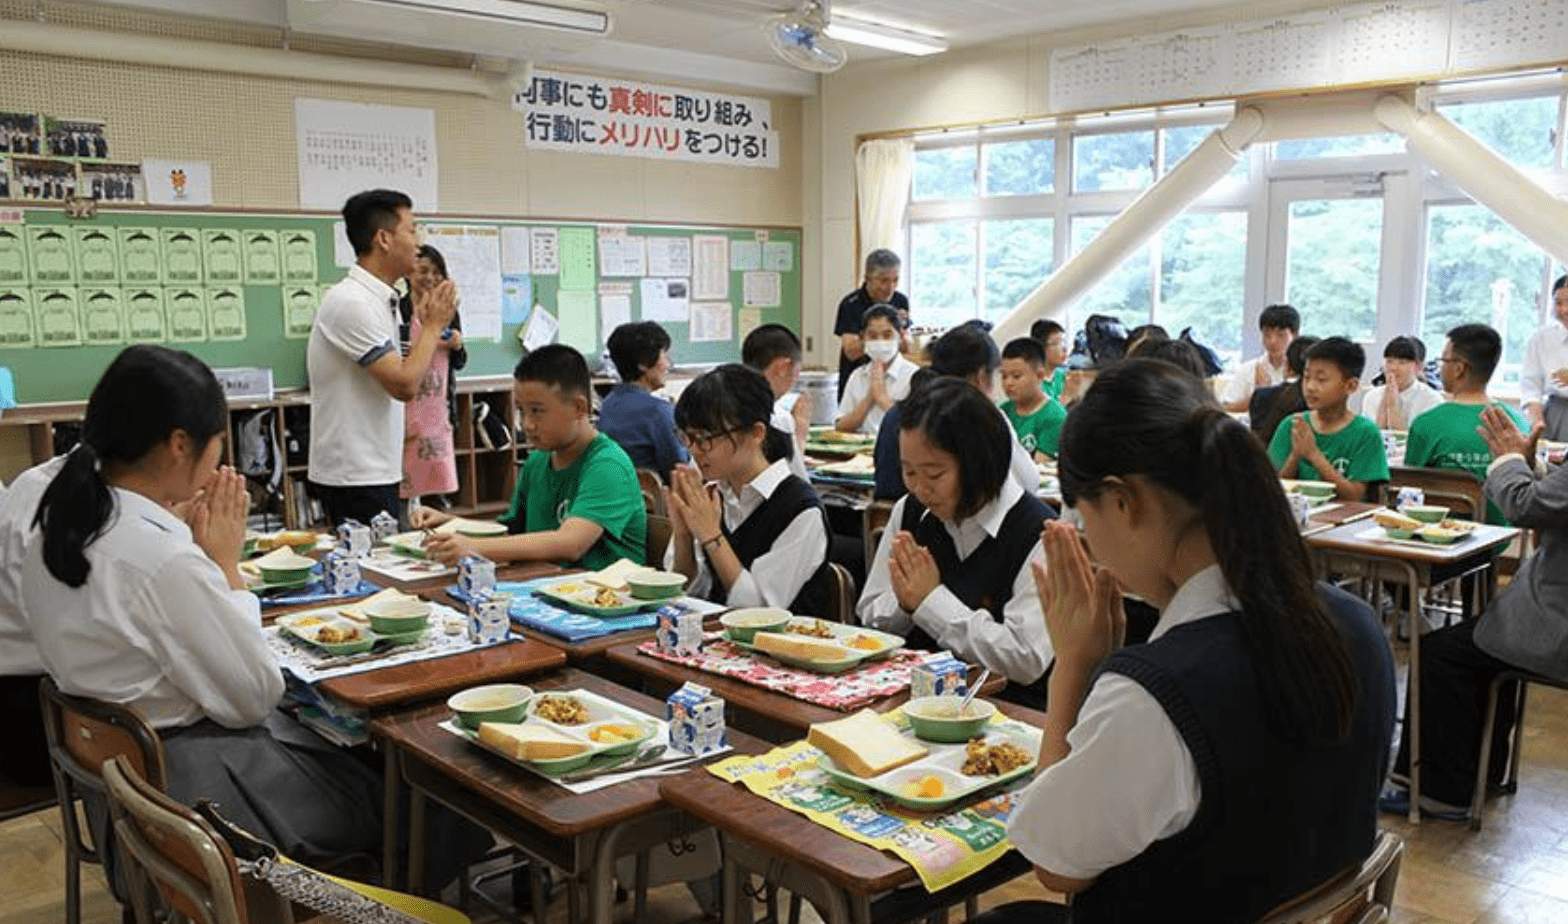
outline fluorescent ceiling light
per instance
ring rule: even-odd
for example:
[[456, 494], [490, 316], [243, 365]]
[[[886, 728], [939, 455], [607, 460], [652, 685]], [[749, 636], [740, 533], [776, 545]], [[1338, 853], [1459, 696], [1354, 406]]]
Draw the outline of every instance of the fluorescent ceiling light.
[[372, 4], [425, 12], [462, 16], [500, 24], [536, 26], [603, 35], [610, 31], [610, 17], [606, 12], [525, 0], [361, 0]]
[[826, 30], [828, 36], [838, 40], [913, 55], [927, 55], [945, 52], [948, 48], [947, 43], [940, 37], [864, 20], [859, 20], [834, 13], [829, 20]]

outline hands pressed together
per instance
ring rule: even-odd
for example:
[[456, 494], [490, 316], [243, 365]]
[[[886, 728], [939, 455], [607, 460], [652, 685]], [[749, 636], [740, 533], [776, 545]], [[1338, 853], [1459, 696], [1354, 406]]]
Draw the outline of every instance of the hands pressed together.
[[1126, 620], [1121, 591], [1111, 570], [1091, 563], [1074, 527], [1061, 521], [1050, 521], [1045, 526], [1041, 540], [1047, 561], [1032, 563], [1035, 585], [1058, 668], [1073, 667], [1085, 676], [1124, 643]]
[[893, 538], [888, 562], [891, 585], [900, 608], [912, 614], [941, 583], [940, 571], [932, 555], [926, 548], [918, 544], [912, 534], [907, 531], [900, 531]]
[[680, 465], [672, 469], [670, 485], [666, 492], [666, 505], [670, 513], [673, 534], [689, 541], [694, 536], [699, 543], [707, 543], [721, 534], [722, 511], [716, 488], [705, 484], [700, 471], [692, 466]]

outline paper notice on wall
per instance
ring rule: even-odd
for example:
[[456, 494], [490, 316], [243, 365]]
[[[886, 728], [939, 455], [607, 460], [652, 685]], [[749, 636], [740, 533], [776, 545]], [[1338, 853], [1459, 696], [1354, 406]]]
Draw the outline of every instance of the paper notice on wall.
[[312, 285], [284, 286], [283, 291], [283, 310], [284, 338], [289, 339], [306, 339], [310, 336], [315, 314], [324, 290]]
[[621, 276], [643, 277], [647, 271], [647, 257], [643, 238], [630, 236], [623, 227], [600, 227], [598, 231], [598, 265], [599, 275], [604, 277]]
[[692, 272], [691, 239], [682, 235], [681, 237], [651, 237], [646, 239], [647, 263], [647, 275], [658, 277], [690, 277]]
[[746, 337], [760, 326], [762, 322], [760, 309], [752, 308], [741, 308], [738, 313], [738, 319], [736, 335], [739, 340], [744, 341]]
[[[594, 229], [583, 227], [560, 228], [558, 235], [558, 256], [560, 268], [559, 285], [561, 289], [582, 290], [592, 290], [597, 282], [595, 236]], [[563, 317], [563, 330], [567, 327]]]
[[504, 275], [520, 275], [532, 273], [530, 247], [530, 229], [524, 226], [507, 225], [501, 227], [501, 270]]
[[597, 293], [593, 290], [563, 290], [557, 292], [557, 308], [560, 342], [568, 344], [586, 354], [594, 352], [597, 347]]
[[607, 342], [610, 334], [616, 327], [632, 322], [632, 293], [635, 285], [630, 282], [600, 283], [598, 288], [599, 302], [600, 334], [601, 342]]
[[781, 278], [778, 272], [747, 272], [743, 278], [743, 304], [748, 307], [778, 307], [781, 303]]
[[301, 208], [339, 211], [348, 198], [367, 189], [396, 189], [410, 196], [416, 213], [431, 214], [439, 211], [437, 151], [434, 110], [370, 105], [328, 100], [297, 98], [295, 102], [296, 139]]
[[729, 294], [729, 238], [719, 235], [694, 235], [693, 240], [693, 256], [692, 298], [704, 300], [728, 299]]
[[557, 318], [540, 305], [534, 304], [527, 322], [519, 332], [519, 339], [524, 349], [531, 351], [554, 342], [559, 326]]
[[210, 163], [201, 161], [145, 160], [140, 163], [147, 202], [154, 205], [208, 206], [213, 204], [212, 176]]
[[525, 274], [502, 274], [502, 324], [521, 324], [528, 316], [533, 300], [532, 276]]
[[85, 344], [116, 344], [124, 342], [124, 331], [125, 321], [120, 289], [113, 287], [93, 288], [87, 287], [80, 290], [80, 308]]
[[645, 278], [640, 281], [641, 320], [667, 323], [683, 323], [689, 321], [689, 284], [687, 279]]
[[791, 272], [794, 267], [794, 252], [793, 243], [786, 241], [778, 242], [770, 241], [762, 244], [762, 269], [777, 272]]
[[502, 334], [502, 309], [500, 235], [498, 227], [486, 225], [425, 225], [426, 241], [440, 251], [446, 261], [449, 278], [456, 284], [462, 327], [466, 339], [499, 340]]
[[0, 288], [0, 348], [29, 348], [35, 345], [34, 332], [35, 322], [30, 289], [18, 287], [14, 288]]
[[730, 270], [735, 271], [755, 271], [761, 268], [762, 244], [757, 241], [735, 241], [730, 243]]
[[534, 275], [556, 275], [559, 271], [559, 250], [558, 231], [554, 228], [531, 228], [529, 232], [531, 272]]
[[352, 266], [356, 261], [356, 255], [347, 235], [346, 226], [343, 221], [336, 221], [333, 226], [333, 240], [334, 264], [338, 267], [346, 269]]
[[707, 342], [730, 341], [734, 339], [732, 320], [732, 306], [727, 302], [693, 302], [690, 306], [690, 328], [689, 341], [694, 342]]

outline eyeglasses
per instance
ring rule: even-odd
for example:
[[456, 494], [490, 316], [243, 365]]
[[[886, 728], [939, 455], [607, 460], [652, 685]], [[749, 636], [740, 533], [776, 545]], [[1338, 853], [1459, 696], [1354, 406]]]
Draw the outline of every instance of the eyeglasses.
[[1449, 356], [1440, 356], [1440, 362], [1445, 364], [1452, 363], [1464, 363], [1463, 359], [1459, 357]]
[[738, 433], [743, 432], [745, 428], [732, 428], [715, 433], [707, 434], [695, 434], [681, 430], [677, 430], [677, 437], [680, 442], [689, 449], [702, 453], [710, 452], [714, 441], [724, 437], [732, 437]]

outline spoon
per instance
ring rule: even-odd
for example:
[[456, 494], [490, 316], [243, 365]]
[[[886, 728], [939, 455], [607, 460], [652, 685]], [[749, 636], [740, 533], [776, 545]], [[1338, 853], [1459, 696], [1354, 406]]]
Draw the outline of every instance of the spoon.
[[560, 779], [564, 782], [581, 782], [612, 773], [621, 773], [637, 769], [654, 762], [667, 750], [667, 746], [662, 744], [652, 746], [636, 754], [634, 758], [629, 759], [624, 757], [591, 769], [563, 775]]
[[991, 672], [989, 668], [984, 668], [974, 684], [970, 685], [967, 693], [961, 702], [956, 712], [957, 716], [963, 716], [965, 711], [988, 678]]

